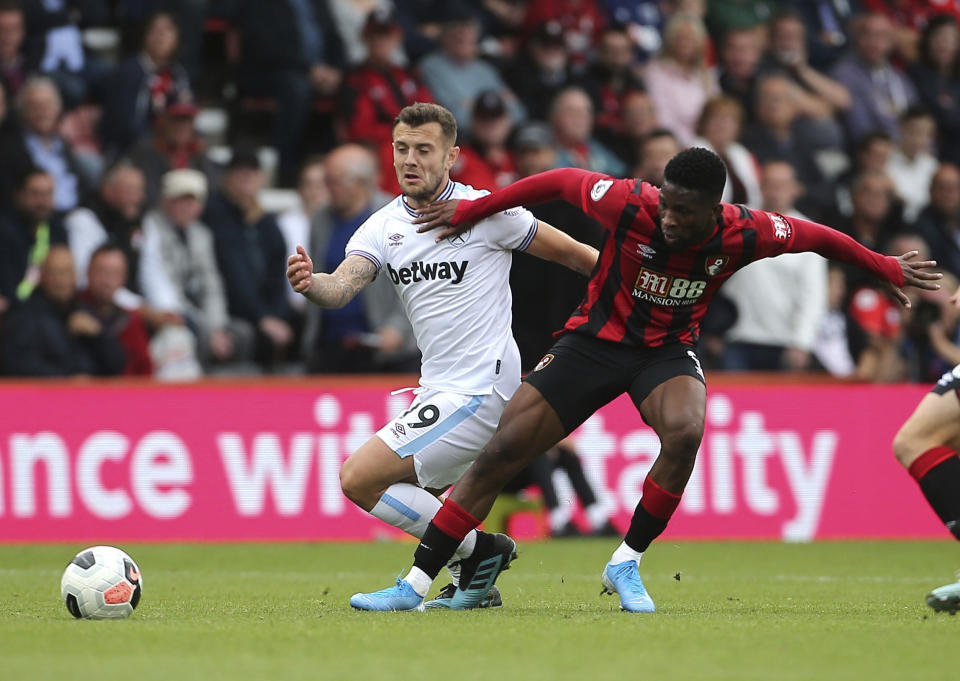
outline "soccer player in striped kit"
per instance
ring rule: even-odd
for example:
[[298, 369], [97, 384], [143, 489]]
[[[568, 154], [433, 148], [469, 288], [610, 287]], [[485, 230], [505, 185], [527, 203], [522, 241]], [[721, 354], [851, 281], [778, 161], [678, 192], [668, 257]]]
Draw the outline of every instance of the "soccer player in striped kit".
[[[903, 304], [910, 305], [900, 287], [938, 288], [932, 261], [916, 262], [916, 251], [897, 257], [881, 256], [861, 246], [851, 238], [817, 223], [719, 202], [727, 174], [721, 158], [704, 148], [691, 148], [677, 154], [666, 167], [662, 191], [640, 179], [618, 179], [569, 167], [534, 175], [478, 200], [437, 202], [420, 210], [421, 230], [450, 226], [437, 233], [440, 240], [504, 208], [562, 199], [602, 223], [606, 236], [584, 300], [566, 323], [560, 338], [507, 404], [496, 433], [456, 486], [425, 532], [406, 580], [422, 584], [434, 578], [463, 538], [486, 516], [503, 484], [531, 460], [571, 432], [596, 410], [626, 392], [661, 440], [661, 450], [647, 477], [627, 534], [601, 573], [606, 592], [618, 593], [623, 610], [649, 613], [656, 609], [638, 574], [642, 553], [666, 527], [692, 471], [704, 429], [706, 386], [695, 350], [699, 323], [718, 288], [734, 271], [755, 260], [788, 252], [808, 251], [861, 266], [879, 277]], [[470, 601], [480, 599], [512, 557], [505, 551], [482, 562], [473, 580], [460, 586]]]

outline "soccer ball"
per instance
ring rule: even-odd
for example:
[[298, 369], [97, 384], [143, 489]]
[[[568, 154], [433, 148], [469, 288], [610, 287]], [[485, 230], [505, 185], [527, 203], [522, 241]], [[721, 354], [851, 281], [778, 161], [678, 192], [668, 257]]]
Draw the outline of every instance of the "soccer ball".
[[141, 596], [142, 578], [139, 567], [123, 550], [108, 546], [95, 546], [84, 550], [77, 554], [67, 566], [61, 580], [61, 595], [69, 612], [76, 618], [97, 619], [116, 619], [128, 617], [138, 605]]

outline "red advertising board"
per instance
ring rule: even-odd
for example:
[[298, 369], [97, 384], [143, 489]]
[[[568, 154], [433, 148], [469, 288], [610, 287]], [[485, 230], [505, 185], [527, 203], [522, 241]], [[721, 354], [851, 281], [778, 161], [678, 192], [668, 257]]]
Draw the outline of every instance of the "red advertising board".
[[[351, 382], [210, 383], [176, 386], [144, 384], [0, 384], [0, 542], [64, 541], [275, 540], [360, 540], [392, 535], [394, 531], [353, 506], [339, 491], [338, 465], [387, 420], [408, 406], [411, 394], [390, 395], [394, 379]], [[712, 381], [710, 386], [706, 431], [695, 472], [666, 536], [677, 538], [779, 538], [787, 540], [856, 537], [948, 537], [911, 480], [892, 457], [890, 442], [897, 428], [927, 389], [921, 386], [741, 385]], [[626, 526], [659, 445], [628, 399], [621, 398], [600, 411], [574, 434], [588, 476], [620, 526]]]

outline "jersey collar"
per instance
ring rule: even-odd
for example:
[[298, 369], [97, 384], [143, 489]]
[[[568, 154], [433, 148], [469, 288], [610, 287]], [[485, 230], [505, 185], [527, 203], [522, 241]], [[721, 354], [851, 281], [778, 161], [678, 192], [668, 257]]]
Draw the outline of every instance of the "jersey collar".
[[[446, 200], [452, 197], [455, 186], [453, 181], [448, 180], [448, 183], [440, 194], [435, 200], [437, 201]], [[401, 196], [401, 202], [408, 215], [414, 218], [418, 217], [417, 209], [414, 209], [407, 203], [406, 196]]]

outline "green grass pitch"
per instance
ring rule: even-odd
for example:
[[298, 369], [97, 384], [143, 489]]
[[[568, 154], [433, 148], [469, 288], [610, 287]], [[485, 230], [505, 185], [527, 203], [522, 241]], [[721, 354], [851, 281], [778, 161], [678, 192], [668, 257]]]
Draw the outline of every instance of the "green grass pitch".
[[502, 609], [470, 612], [370, 613], [352, 611], [347, 602], [352, 592], [384, 588], [408, 565], [414, 544], [122, 545], [142, 567], [145, 588], [140, 607], [128, 621], [74, 621], [58, 598], [61, 569], [81, 546], [0, 546], [0, 671], [3, 679], [183, 680], [366, 679], [544, 680], [573, 679], [818, 680], [952, 680], [960, 678], [956, 652], [960, 639], [960, 618], [934, 614], [922, 601], [929, 589], [950, 581], [960, 559], [956, 545], [948, 542], [706, 543], [659, 542], [645, 555], [642, 573], [659, 610], [654, 616], [620, 613], [616, 597], [600, 596], [599, 575], [615, 540], [567, 540], [520, 544], [520, 558], [499, 580], [505, 604]]

